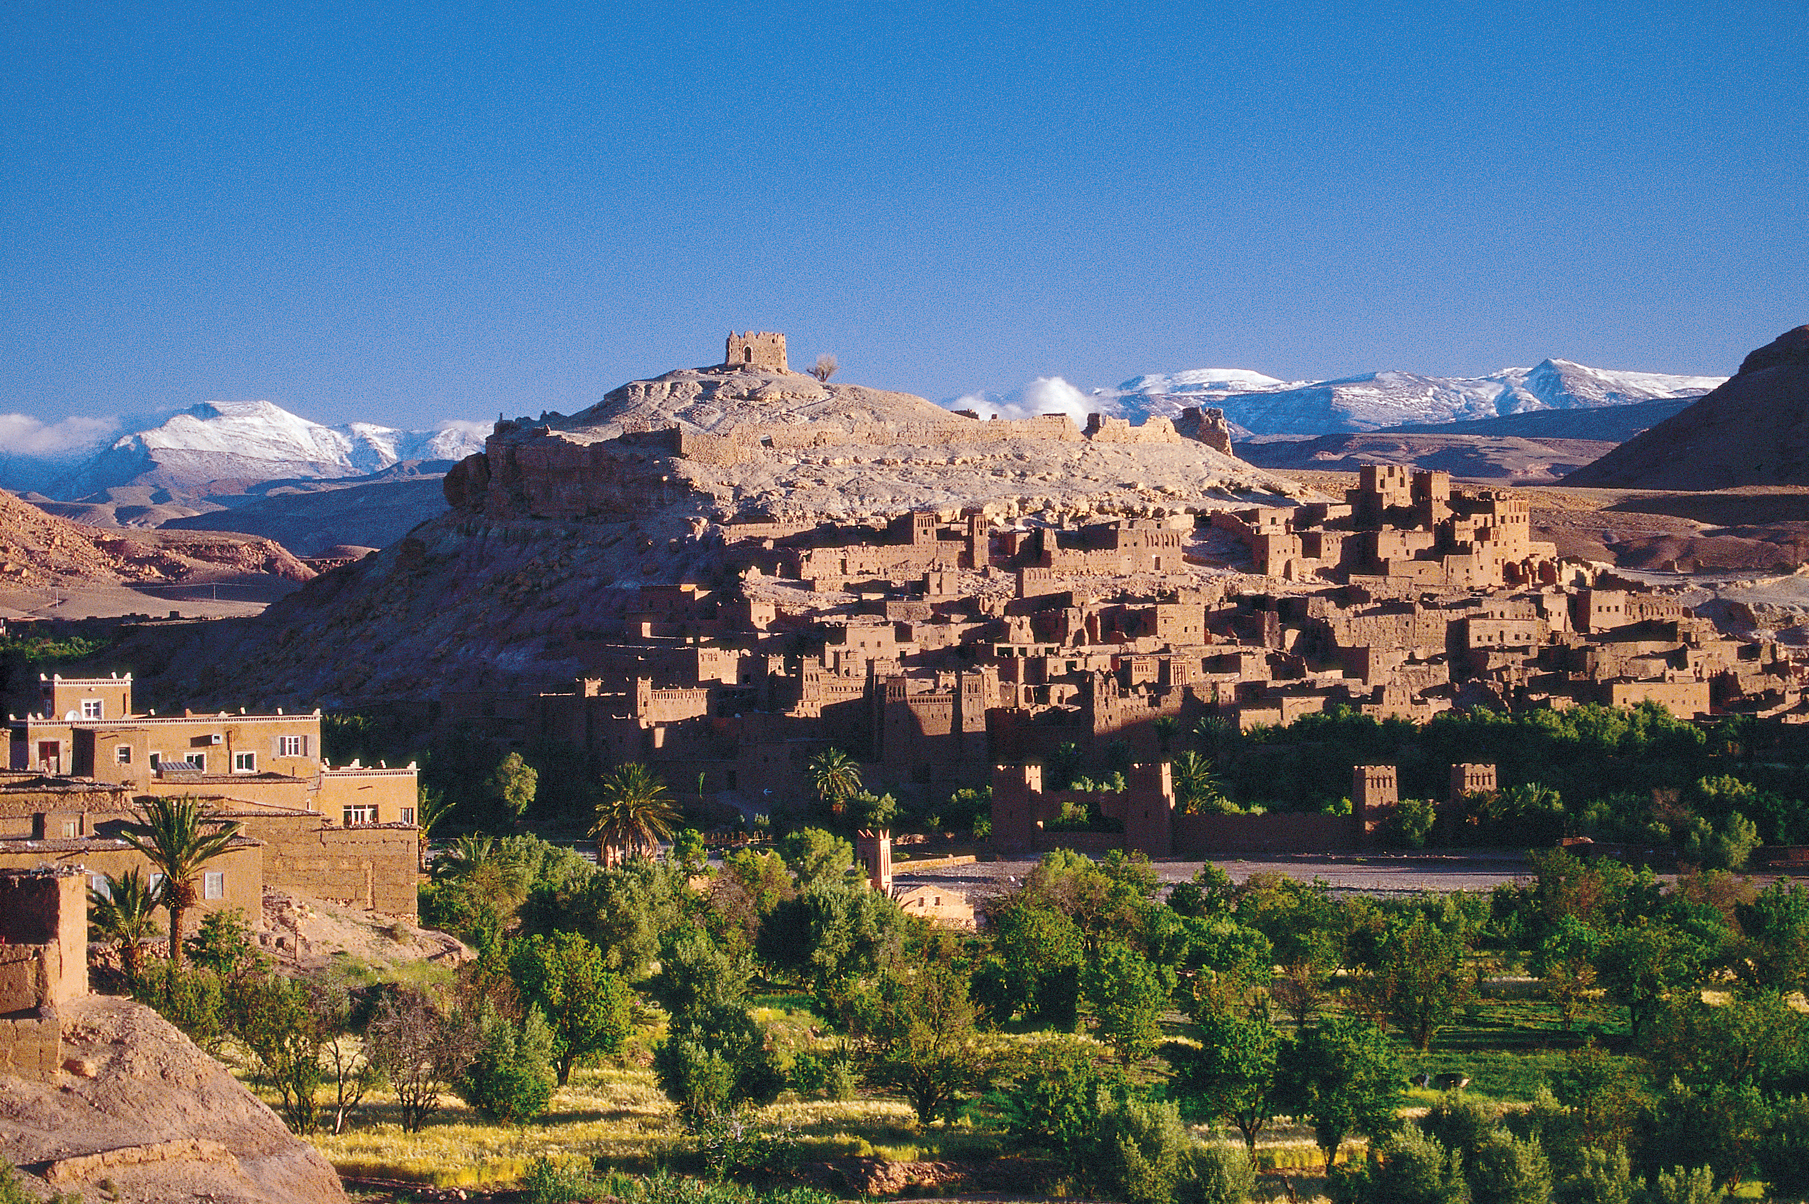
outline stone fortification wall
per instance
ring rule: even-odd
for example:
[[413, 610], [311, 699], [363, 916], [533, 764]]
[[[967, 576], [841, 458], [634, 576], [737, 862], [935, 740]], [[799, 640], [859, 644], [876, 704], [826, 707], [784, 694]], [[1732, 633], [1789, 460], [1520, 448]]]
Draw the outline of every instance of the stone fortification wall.
[[1363, 844], [1352, 816], [1279, 813], [1256, 815], [1182, 814], [1174, 816], [1174, 855], [1186, 858], [1201, 858], [1219, 852], [1315, 852], [1355, 850]]

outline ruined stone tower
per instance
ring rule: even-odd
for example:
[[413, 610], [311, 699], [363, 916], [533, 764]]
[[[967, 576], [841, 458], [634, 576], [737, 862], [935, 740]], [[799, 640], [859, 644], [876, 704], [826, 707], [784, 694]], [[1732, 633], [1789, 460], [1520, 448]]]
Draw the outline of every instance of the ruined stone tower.
[[789, 372], [785, 337], [782, 333], [750, 331], [743, 334], [729, 333], [726, 343], [725, 366], [754, 368], [770, 371]]

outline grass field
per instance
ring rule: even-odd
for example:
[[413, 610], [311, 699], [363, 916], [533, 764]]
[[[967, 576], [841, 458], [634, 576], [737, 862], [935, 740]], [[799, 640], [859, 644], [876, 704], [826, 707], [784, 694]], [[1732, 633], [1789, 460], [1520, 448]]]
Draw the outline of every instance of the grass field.
[[[657, 1031], [643, 1030], [617, 1064], [577, 1069], [570, 1084], [555, 1094], [549, 1114], [521, 1127], [488, 1123], [452, 1096], [420, 1134], [402, 1132], [392, 1097], [378, 1095], [354, 1128], [341, 1135], [318, 1135], [311, 1140], [343, 1175], [468, 1188], [517, 1183], [536, 1158], [642, 1174], [665, 1168], [691, 1171], [698, 1165], [693, 1141], [684, 1133], [646, 1063]], [[1457, 1072], [1471, 1077], [1470, 1093], [1511, 1107], [1524, 1105], [1586, 1034], [1598, 1031], [1587, 1024], [1567, 1033], [1550, 1005], [1520, 997], [1477, 1002], [1424, 1054], [1402, 1047], [1407, 1074]], [[843, 1102], [799, 1097], [789, 1092], [754, 1117], [761, 1126], [790, 1129], [805, 1162], [863, 1156], [895, 1161], [977, 1161], [1006, 1151], [1002, 1136], [967, 1122], [922, 1127], [903, 1101], [865, 1096]], [[1312, 1200], [1322, 1187], [1322, 1157], [1307, 1126], [1279, 1123], [1267, 1132], [1256, 1153], [1258, 1170], [1283, 1173], [1300, 1200]], [[778, 994], [755, 998], [755, 1014], [782, 1051], [826, 1047], [831, 1043], [807, 996]], [[1287, 1199], [1280, 1176], [1264, 1174], [1257, 1199]], [[1416, 1089], [1407, 1094], [1408, 1113], [1421, 1112], [1438, 1097], [1435, 1091]], [[1001, 1043], [1025, 1045], [1051, 1039], [1047, 1033], [1002, 1034]], [[1197, 1131], [1207, 1141], [1236, 1142], [1236, 1132], [1203, 1127]], [[1360, 1156], [1361, 1141], [1348, 1143], [1340, 1158]], [[1153, 1060], [1141, 1069], [1151, 1078], [1161, 1075], [1161, 1064]]]

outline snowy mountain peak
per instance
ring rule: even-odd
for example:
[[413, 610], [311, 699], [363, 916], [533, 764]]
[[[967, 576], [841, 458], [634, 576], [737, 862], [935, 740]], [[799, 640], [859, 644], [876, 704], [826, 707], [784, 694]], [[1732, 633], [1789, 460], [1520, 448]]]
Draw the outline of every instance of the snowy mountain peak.
[[1112, 389], [1096, 389], [1086, 396], [1087, 408], [1138, 421], [1147, 416], [1175, 417], [1186, 406], [1206, 404], [1222, 407], [1235, 432], [1244, 435], [1308, 435], [1373, 430], [1406, 424], [1435, 424], [1492, 418], [1531, 411], [1581, 409], [1699, 396], [1716, 387], [1724, 378], [1601, 369], [1550, 357], [1531, 368], [1508, 368], [1476, 378], [1438, 377], [1393, 369], [1316, 382], [1290, 382], [1242, 369], [1198, 369], [1139, 375]]
[[305, 419], [268, 401], [206, 401], [176, 413], [157, 426], [123, 435], [63, 480], [53, 491], [60, 499], [74, 499], [128, 484], [152, 484], [181, 494], [206, 489], [212, 482], [248, 482], [290, 478], [329, 479], [369, 475], [405, 460], [456, 460], [481, 449], [487, 426], [473, 422], [449, 422], [432, 432], [408, 432], [361, 421], [331, 427]]

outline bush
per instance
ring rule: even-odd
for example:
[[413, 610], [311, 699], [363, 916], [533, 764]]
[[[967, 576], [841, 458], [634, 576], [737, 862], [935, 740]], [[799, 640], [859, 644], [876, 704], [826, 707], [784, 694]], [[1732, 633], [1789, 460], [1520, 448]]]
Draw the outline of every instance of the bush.
[[556, 1082], [552, 1063], [553, 1041], [551, 1032], [537, 1009], [530, 1009], [527, 1018], [520, 1026], [501, 1018], [493, 1018], [484, 1025], [483, 1045], [457, 1085], [458, 1093], [484, 1116], [505, 1123], [522, 1124], [546, 1111]]
[[1773, 1194], [1784, 1196], [1809, 1196], [1809, 1097], [1800, 1097], [1782, 1102], [1774, 1111], [1755, 1154], [1759, 1170]]
[[1707, 1166], [1701, 1166], [1688, 1170], [1678, 1166], [1669, 1171], [1660, 1171], [1647, 1190], [1647, 1204], [1718, 1204], [1725, 1199], [1726, 1193], [1715, 1186], [1713, 1171]]
[[857, 1085], [857, 1078], [850, 1060], [845, 1050], [820, 1055], [807, 1052], [799, 1054], [794, 1061], [790, 1077], [792, 1087], [802, 1093], [818, 1095], [828, 1100], [840, 1102], [853, 1098]]
[[1255, 1172], [1247, 1152], [1234, 1146], [1204, 1146], [1193, 1151], [1176, 1193], [1177, 1204], [1246, 1204], [1255, 1188]]
[[1593, 1147], [1584, 1147], [1580, 1153], [1580, 1170], [1564, 1184], [1561, 1198], [1568, 1204], [1632, 1204], [1639, 1186], [1632, 1174], [1630, 1159], [1624, 1147], [1617, 1147], [1610, 1152]]
[[1467, 1204], [1468, 1196], [1459, 1153], [1447, 1150], [1438, 1140], [1408, 1125], [1372, 1148], [1365, 1165], [1347, 1168], [1333, 1168], [1326, 1187], [1335, 1204]]
[[168, 961], [158, 961], [146, 967], [130, 988], [136, 1002], [152, 1007], [199, 1046], [211, 1053], [217, 1052], [227, 1032], [224, 990], [217, 975], [204, 970], [173, 967]]
[[1551, 1167], [1536, 1139], [1521, 1140], [1498, 1128], [1487, 1136], [1468, 1154], [1466, 1175], [1473, 1204], [1550, 1204], [1553, 1185]]
[[1422, 1130], [1450, 1151], [1458, 1153], [1465, 1161], [1493, 1135], [1499, 1122], [1499, 1112], [1489, 1104], [1455, 1091], [1444, 1093], [1419, 1122]]
[[1132, 1097], [1119, 1101], [1100, 1116], [1092, 1175], [1098, 1187], [1112, 1199], [1132, 1204], [1174, 1204], [1179, 1183], [1190, 1168], [1190, 1139], [1174, 1103]]

